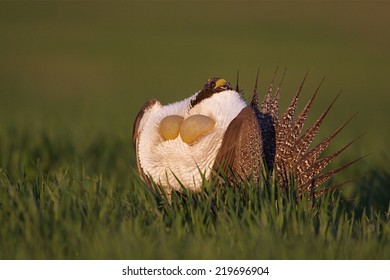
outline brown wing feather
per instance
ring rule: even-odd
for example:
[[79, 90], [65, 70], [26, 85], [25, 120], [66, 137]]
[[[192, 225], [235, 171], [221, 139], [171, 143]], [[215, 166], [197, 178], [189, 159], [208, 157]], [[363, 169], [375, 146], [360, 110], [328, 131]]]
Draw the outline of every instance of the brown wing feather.
[[133, 142], [135, 153], [138, 171], [142, 179], [149, 185], [150, 185], [150, 181], [144, 173], [140, 164], [138, 152], [138, 138], [140, 133], [139, 129], [140, 123], [145, 114], [151, 107], [157, 103], [158, 103], [162, 104], [156, 99], [150, 99], [143, 105], [141, 109], [138, 113], [135, 119], [133, 126]]
[[252, 107], [247, 106], [232, 120], [225, 132], [220, 149], [216, 157], [214, 165], [214, 170], [219, 171], [223, 171], [231, 180], [238, 176], [241, 178], [249, 178], [252, 174], [254, 180], [258, 180], [261, 167], [261, 158], [262, 144], [260, 131], [255, 111]]

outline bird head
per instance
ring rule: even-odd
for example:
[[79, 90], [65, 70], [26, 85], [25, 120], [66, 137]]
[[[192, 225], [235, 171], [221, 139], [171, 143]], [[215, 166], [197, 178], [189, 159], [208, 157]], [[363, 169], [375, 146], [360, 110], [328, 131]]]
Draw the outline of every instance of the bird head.
[[204, 86], [202, 90], [202, 91], [206, 91], [208, 90], [214, 92], [214, 93], [219, 92], [226, 90], [232, 90], [232, 88], [229, 82], [222, 78], [209, 78], [207, 82]]
[[192, 108], [193, 107], [201, 102], [201, 101], [206, 99], [212, 96], [213, 94], [221, 92], [228, 90], [232, 90], [232, 88], [229, 82], [224, 79], [220, 78], [210, 78], [203, 87], [196, 95], [194, 99], [192, 99], [190, 104]]

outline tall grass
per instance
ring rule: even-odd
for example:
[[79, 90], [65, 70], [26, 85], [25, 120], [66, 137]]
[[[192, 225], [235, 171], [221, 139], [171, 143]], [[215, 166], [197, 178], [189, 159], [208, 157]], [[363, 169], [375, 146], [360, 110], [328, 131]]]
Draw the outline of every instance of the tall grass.
[[[156, 195], [149, 191], [126, 161], [126, 155], [127, 143], [120, 139], [106, 140], [103, 135], [90, 144], [85, 155], [78, 152], [69, 139], [63, 139], [62, 145], [57, 145], [55, 137], [43, 133], [34, 145], [34, 138], [31, 134], [32, 143], [24, 147], [22, 143], [7, 156], [3, 156], [0, 174], [0, 259], [173, 259], [216, 259], [258, 259], [385, 259], [390, 257], [389, 196], [385, 202], [374, 199], [352, 203], [343, 199], [339, 191], [330, 193], [313, 202], [309, 198], [298, 199], [292, 194], [281, 193], [277, 185], [255, 184], [247, 181], [241, 188], [226, 185], [218, 186], [213, 182], [205, 182], [201, 193], [173, 194], [169, 201], [163, 195]], [[31, 162], [24, 165], [15, 161], [27, 154], [34, 154], [36, 147], [46, 147], [39, 155], [44, 161]], [[360, 186], [370, 185], [369, 181], [361, 180]], [[112, 157], [105, 156], [107, 148], [113, 153]], [[56, 163], [56, 157], [63, 158], [62, 164]], [[98, 174], [99, 165], [106, 171]], [[373, 189], [367, 192], [374, 197]], [[97, 151], [95, 141], [99, 143]], [[12, 151], [11, 147], [4, 147], [8, 150]], [[381, 176], [389, 176], [387, 172]]]
[[[388, 11], [389, 3], [379, 2], [340, 3], [256, 2], [207, 2], [200, 4], [194, 1], [161, 3], [125, 2], [57, 2], [39, 1], [34, 3], [20, 2], [0, 2], [0, 239], [0, 259], [97, 259], [148, 258], [167, 259], [260, 258], [295, 259], [299, 258], [382, 259], [390, 257], [389, 225], [390, 175], [388, 169], [388, 77], [390, 40]], [[248, 183], [242, 189], [225, 187], [216, 191], [214, 183], [205, 183], [203, 194], [174, 195], [170, 203], [150, 192], [135, 172], [135, 161], [131, 140], [131, 124], [141, 105], [149, 98], [156, 97], [164, 103], [180, 100], [193, 94], [211, 76], [220, 76], [234, 82], [236, 71], [240, 69], [240, 82], [247, 98], [253, 86], [256, 70], [260, 65], [262, 97], [277, 64], [288, 69], [282, 91], [281, 108], [285, 108], [307, 70], [311, 72], [301, 98], [307, 100], [324, 74], [327, 78], [309, 116], [315, 119], [339, 90], [344, 92], [320, 132], [319, 138], [325, 137], [357, 110], [361, 112], [329, 149], [335, 150], [366, 130], [366, 136], [345, 153], [340, 161], [347, 162], [369, 152], [374, 153], [336, 177], [339, 182], [346, 178], [365, 176], [313, 203], [269, 190], [266, 186]]]

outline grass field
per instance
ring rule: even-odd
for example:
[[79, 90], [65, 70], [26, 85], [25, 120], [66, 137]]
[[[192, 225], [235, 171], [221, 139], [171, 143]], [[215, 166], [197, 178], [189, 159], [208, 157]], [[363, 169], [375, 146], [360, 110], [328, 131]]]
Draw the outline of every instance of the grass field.
[[[289, 1], [274, 3], [208, 1], [198, 2], [105, 2], [41, 1], [32, 3], [0, 1], [0, 259], [390, 259], [390, 187], [389, 156], [390, 130], [388, 124], [390, 47], [389, 18], [390, 3], [372, 2], [313, 3]], [[240, 83], [248, 99], [253, 87], [256, 71], [260, 67], [261, 81], [260, 88], [264, 93], [277, 66], [288, 69], [282, 92], [282, 107], [286, 106], [308, 70], [309, 74], [302, 98], [307, 101], [322, 78], [327, 76], [309, 119], [313, 121], [341, 89], [343, 93], [321, 129], [318, 139], [324, 138], [354, 113], [360, 113], [330, 147], [333, 151], [362, 133], [364, 137], [350, 148], [333, 166], [371, 154], [335, 178], [337, 182], [353, 177], [363, 177], [311, 205], [305, 201], [295, 201], [267, 191], [264, 187], [250, 185], [244, 190], [227, 190], [227, 194], [211, 194], [212, 186], [205, 185], [205, 194], [174, 198], [171, 206], [154, 197], [137, 176], [131, 137], [133, 121], [141, 105], [149, 98], [156, 97], [166, 104], [189, 96], [199, 89], [210, 76], [221, 76], [235, 83], [236, 70], [240, 71]]]

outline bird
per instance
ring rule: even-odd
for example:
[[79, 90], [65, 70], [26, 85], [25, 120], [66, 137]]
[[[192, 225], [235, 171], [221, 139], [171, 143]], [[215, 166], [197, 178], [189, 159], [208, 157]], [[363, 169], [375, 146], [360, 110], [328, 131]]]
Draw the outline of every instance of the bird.
[[323, 81], [319, 85], [302, 110], [296, 115], [298, 101], [307, 77], [307, 72], [285, 112], [279, 116], [279, 102], [285, 72], [275, 90], [273, 78], [264, 99], [259, 103], [258, 88], [258, 71], [251, 101], [246, 102], [238, 85], [238, 75], [235, 89], [224, 78], [210, 78], [199, 91], [184, 100], [164, 105], [158, 99], [150, 99], [142, 106], [135, 119], [133, 127], [133, 140], [138, 172], [143, 181], [154, 191], [156, 186], [167, 194], [184, 191], [201, 192], [204, 180], [210, 180], [223, 173], [234, 186], [245, 180], [251, 180], [257, 183], [261, 180], [267, 180], [274, 177], [281, 189], [289, 189], [294, 183], [300, 195], [309, 192], [313, 196], [319, 196], [348, 182], [320, 187], [326, 182], [361, 158], [357, 159], [325, 172], [324, 169], [336, 158], [361, 137], [359, 136], [335, 152], [323, 157], [320, 156], [333, 140], [348, 124], [353, 119], [354, 115], [319, 143], [312, 148], [311, 145], [322, 123], [339, 96], [338, 95], [312, 125], [302, 132], [308, 114]]

